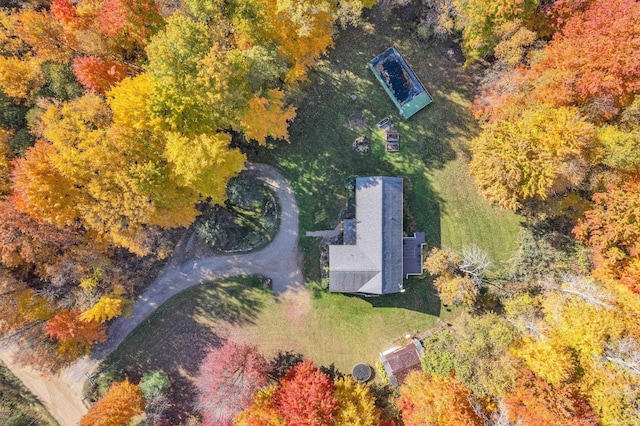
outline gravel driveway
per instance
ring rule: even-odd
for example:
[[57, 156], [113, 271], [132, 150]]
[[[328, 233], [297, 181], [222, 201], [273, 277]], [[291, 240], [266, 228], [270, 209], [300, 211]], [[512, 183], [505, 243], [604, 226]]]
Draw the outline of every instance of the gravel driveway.
[[166, 268], [137, 300], [131, 316], [118, 318], [108, 329], [108, 340], [103, 344], [96, 346], [91, 356], [82, 359], [55, 376], [43, 376], [28, 368], [20, 368], [11, 363], [11, 348], [0, 349], [0, 358], [25, 384], [41, 401], [62, 426], [75, 426], [88, 409], [82, 402], [82, 388], [88, 373], [93, 372], [105, 357], [115, 350], [128, 334], [155, 310], [173, 296], [186, 289], [202, 282], [241, 275], [259, 274], [272, 279], [274, 294], [278, 295], [290, 289], [294, 290], [303, 285], [303, 279], [298, 260], [297, 242], [298, 238], [299, 213], [293, 190], [285, 178], [273, 167], [262, 164], [249, 164], [247, 168], [247, 172], [262, 180], [273, 189], [279, 199], [281, 214], [281, 221], [278, 233], [270, 244], [262, 250], [250, 253], [224, 256], [218, 256], [186, 261], [179, 266]]

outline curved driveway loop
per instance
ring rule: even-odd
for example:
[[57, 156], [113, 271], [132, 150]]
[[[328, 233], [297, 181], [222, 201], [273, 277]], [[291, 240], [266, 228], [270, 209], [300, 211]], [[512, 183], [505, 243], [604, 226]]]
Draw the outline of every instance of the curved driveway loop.
[[10, 363], [10, 350], [0, 351], [0, 357], [10, 368], [40, 400], [62, 426], [75, 426], [87, 410], [82, 401], [82, 388], [89, 372], [93, 372], [105, 357], [115, 350], [128, 334], [155, 310], [173, 296], [186, 289], [206, 281], [242, 275], [262, 275], [272, 279], [274, 294], [278, 295], [286, 291], [303, 285], [303, 278], [298, 262], [297, 245], [299, 221], [298, 216], [298, 208], [292, 188], [285, 178], [273, 167], [262, 164], [249, 164], [247, 168], [247, 172], [262, 180], [273, 189], [280, 203], [281, 219], [279, 231], [271, 243], [262, 250], [250, 253], [209, 257], [185, 262], [178, 267], [167, 268], [146, 290], [137, 300], [131, 316], [118, 318], [108, 329], [108, 341], [95, 347], [91, 357], [83, 358], [54, 377], [44, 377], [28, 369], [20, 368]]
[[157, 308], [173, 296], [188, 288], [206, 281], [242, 275], [260, 274], [272, 279], [274, 294], [279, 294], [290, 288], [303, 284], [302, 274], [297, 261], [298, 219], [298, 209], [292, 188], [283, 176], [273, 167], [261, 164], [250, 164], [247, 171], [267, 183], [275, 191], [280, 203], [281, 221], [278, 233], [270, 244], [260, 251], [243, 254], [217, 256], [188, 261], [178, 267], [167, 270], [152, 283], [136, 302], [132, 315], [128, 317], [121, 317], [109, 327], [107, 342], [95, 348], [92, 357], [102, 359], [115, 350], [128, 334]]

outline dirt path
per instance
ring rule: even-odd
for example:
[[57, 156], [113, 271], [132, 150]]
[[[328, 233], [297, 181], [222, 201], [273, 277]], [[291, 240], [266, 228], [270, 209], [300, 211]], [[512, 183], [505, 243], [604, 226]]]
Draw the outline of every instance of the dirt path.
[[31, 369], [19, 368], [11, 362], [11, 348], [0, 350], [0, 358], [25, 385], [33, 393], [38, 396], [48, 410], [62, 426], [76, 426], [87, 409], [82, 401], [82, 388], [89, 373], [94, 372], [103, 359], [117, 348], [129, 333], [156, 309], [173, 296], [186, 289], [205, 281], [244, 275], [260, 274], [272, 278], [274, 295], [278, 296], [289, 290], [299, 289], [304, 283], [298, 260], [297, 242], [298, 236], [298, 208], [292, 188], [283, 176], [273, 167], [262, 164], [250, 164], [247, 171], [267, 183], [274, 191], [279, 199], [281, 214], [280, 230], [271, 243], [262, 250], [251, 253], [226, 256], [217, 256], [187, 261], [178, 266], [168, 266], [137, 300], [131, 316], [120, 318], [108, 328], [108, 341], [96, 347], [90, 357], [85, 357], [55, 376], [43, 376]]

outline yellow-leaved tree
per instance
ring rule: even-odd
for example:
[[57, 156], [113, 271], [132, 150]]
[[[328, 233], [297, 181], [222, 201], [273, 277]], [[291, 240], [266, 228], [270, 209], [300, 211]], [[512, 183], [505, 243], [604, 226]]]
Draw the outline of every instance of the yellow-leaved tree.
[[116, 294], [108, 294], [101, 297], [91, 308], [80, 315], [81, 321], [103, 323], [111, 319], [121, 315], [128, 302], [124, 297]]
[[375, 405], [375, 398], [371, 393], [367, 385], [357, 382], [352, 376], [345, 376], [335, 381], [335, 386], [334, 397], [338, 400], [339, 407], [335, 417], [335, 426], [376, 426], [381, 423], [380, 412]]
[[29, 59], [21, 59], [14, 57], [0, 57], [0, 87], [4, 92], [8, 96], [19, 99], [27, 99], [33, 95], [45, 82], [44, 77], [41, 71], [39, 62], [33, 58]]
[[559, 386], [574, 379], [578, 365], [569, 348], [560, 340], [555, 336], [537, 338], [525, 337], [518, 348], [514, 352], [519, 358], [523, 359], [531, 371], [532, 371], [538, 376], [555, 386]]
[[167, 159], [173, 166], [173, 171], [181, 184], [186, 187], [192, 187], [204, 196], [211, 197], [214, 203], [221, 203], [226, 197], [225, 191], [227, 181], [242, 169], [246, 160], [246, 156], [236, 149], [229, 149], [230, 135], [226, 133], [203, 134], [191, 137], [172, 132], [168, 134], [165, 154]]
[[569, 107], [554, 108], [548, 105], [538, 104], [523, 110], [512, 109], [510, 116], [502, 120], [488, 123], [479, 136], [472, 140], [471, 147], [473, 154], [470, 169], [482, 194], [490, 201], [504, 208], [515, 210], [521, 206], [521, 201], [534, 198], [546, 199], [552, 189], [563, 190], [578, 184], [584, 179], [588, 166], [584, 158], [586, 150], [592, 147], [595, 141], [595, 133], [593, 125], [583, 120], [577, 108]]

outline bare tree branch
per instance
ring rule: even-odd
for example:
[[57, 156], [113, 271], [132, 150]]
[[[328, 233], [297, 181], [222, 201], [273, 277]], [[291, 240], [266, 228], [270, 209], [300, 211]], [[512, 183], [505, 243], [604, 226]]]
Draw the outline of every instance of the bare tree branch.
[[637, 375], [640, 375], [640, 344], [637, 340], [630, 337], [628, 337], [611, 344], [612, 343], [606, 345], [603, 358], [616, 364]]
[[548, 291], [556, 291], [577, 297], [597, 308], [603, 308], [609, 310], [613, 309], [611, 302], [615, 300], [614, 297], [603, 292], [592, 279], [585, 277], [570, 275], [563, 276], [563, 282], [560, 286], [552, 279], [548, 279], [543, 282], [543, 288]]

